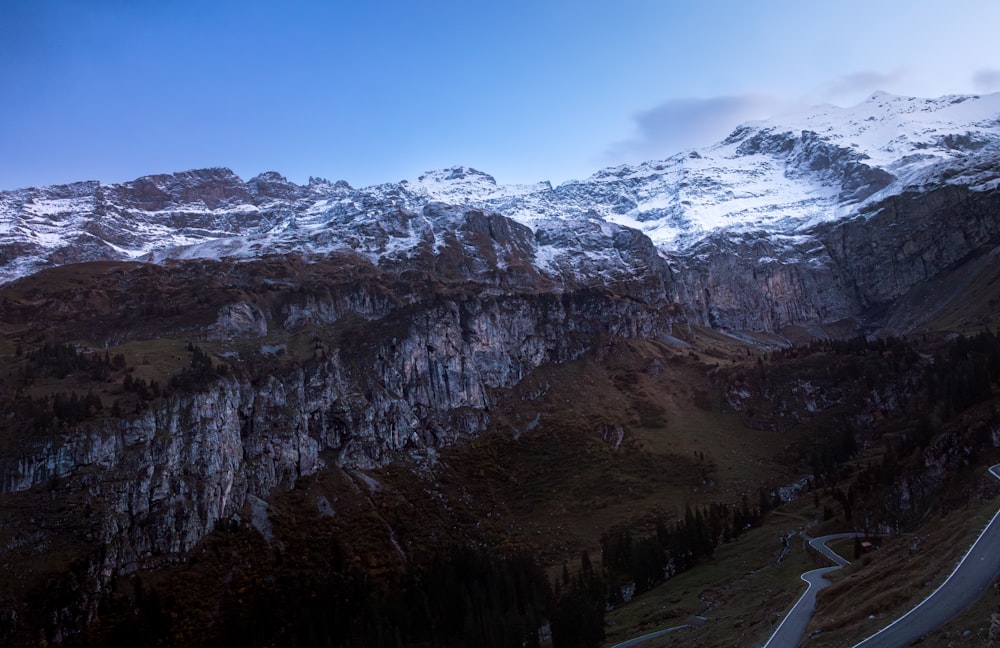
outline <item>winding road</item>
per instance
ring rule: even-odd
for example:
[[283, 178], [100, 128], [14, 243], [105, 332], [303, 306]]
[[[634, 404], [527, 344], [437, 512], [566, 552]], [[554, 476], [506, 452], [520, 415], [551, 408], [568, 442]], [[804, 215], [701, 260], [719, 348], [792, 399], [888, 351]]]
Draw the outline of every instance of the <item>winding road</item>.
[[834, 540], [859, 537], [859, 533], [841, 533], [810, 539], [806, 536], [811, 547], [835, 563], [833, 566], [812, 570], [801, 575], [801, 579], [808, 584], [807, 589], [793, 606], [763, 648], [794, 648], [799, 645], [814, 611], [815, 607], [816, 594], [831, 583], [823, 577], [828, 573], [842, 568], [851, 563], [826, 546], [826, 543]]
[[[852, 648], [896, 648], [909, 645], [940, 627], [969, 607], [987, 590], [1000, 573], [1000, 508], [947, 579], [924, 600], [901, 617], [875, 634], [857, 644]], [[828, 541], [843, 538], [855, 537], [859, 534], [845, 533], [808, 540], [811, 546], [838, 565], [804, 573], [800, 578], [810, 584], [763, 648], [795, 648], [801, 641], [815, 607], [816, 593], [830, 584], [823, 576], [850, 563], [825, 546]], [[1000, 463], [989, 468], [990, 474], [1000, 480]]]
[[[853, 648], [895, 648], [908, 645], [943, 625], [973, 604], [990, 586], [1000, 572], [1000, 508], [948, 578], [933, 592], [917, 606], [882, 630], [857, 644]], [[1000, 480], [1000, 464], [990, 467], [989, 472]]]
[[[996, 513], [946, 580], [925, 599], [901, 617], [873, 635], [856, 644], [851, 648], [898, 648], [909, 645], [942, 626], [976, 602], [1000, 574], [1000, 508]], [[830, 541], [861, 536], [856, 533], [841, 533], [808, 540], [811, 547], [835, 563], [833, 566], [812, 570], [801, 575], [801, 579], [809, 585], [762, 648], [795, 648], [800, 645], [815, 608], [816, 594], [831, 583], [823, 577], [828, 573], [842, 568], [851, 563], [825, 545]], [[631, 647], [687, 626], [680, 626], [652, 633], [618, 644], [612, 648]], [[990, 474], [1000, 480], [1000, 463], [989, 468]]]

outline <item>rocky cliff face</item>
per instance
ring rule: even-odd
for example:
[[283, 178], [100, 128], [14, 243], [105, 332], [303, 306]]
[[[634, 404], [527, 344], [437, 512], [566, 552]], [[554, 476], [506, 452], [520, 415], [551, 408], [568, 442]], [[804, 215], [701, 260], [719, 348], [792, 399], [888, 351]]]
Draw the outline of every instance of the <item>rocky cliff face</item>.
[[1000, 243], [1000, 195], [997, 191], [975, 192], [961, 185], [920, 192], [910, 192], [889, 198], [858, 218], [845, 223], [822, 236], [829, 254], [841, 270], [845, 283], [854, 289], [862, 307], [885, 307], [914, 287], [930, 280], [943, 271], [962, 262], [975, 253], [991, 249]]
[[694, 248], [691, 255], [677, 260], [687, 271], [678, 276], [684, 296], [683, 300], [693, 312], [697, 322], [715, 328], [779, 331], [794, 325], [823, 325], [863, 315], [847, 285], [843, 283], [833, 259], [812, 240], [804, 246], [781, 244], [763, 233], [746, 233], [738, 236], [711, 237]]
[[101, 510], [101, 523], [94, 539], [103, 549], [91, 572], [95, 592], [111, 577], [188, 551], [220, 522], [229, 520], [252, 497], [266, 498], [276, 486], [292, 487], [298, 479], [332, 463], [366, 469], [387, 462], [394, 452], [452, 443], [484, 432], [499, 392], [514, 385], [539, 365], [575, 359], [606, 336], [649, 338], [670, 331], [674, 317], [658, 304], [601, 290], [525, 293], [499, 292], [487, 285], [474, 284], [431, 292], [409, 302], [374, 285], [354, 287], [353, 295], [315, 292], [293, 299], [222, 306], [219, 317], [229, 325], [207, 327], [216, 335], [235, 331], [242, 322], [241, 336], [262, 334], [258, 316], [268, 310], [267, 329], [292, 331], [321, 324], [337, 324], [334, 334], [314, 338], [315, 358], [266, 374], [232, 375], [190, 392], [174, 392], [137, 414], [84, 422], [4, 459], [2, 489], [9, 496], [57, 482], [84, 495], [86, 506]]
[[[130, 455], [157, 457], [180, 470], [198, 462], [214, 473], [222, 463], [213, 452], [236, 455], [250, 492], [260, 495], [276, 484], [291, 485], [297, 477], [317, 470], [322, 450], [334, 450], [338, 463], [361, 468], [382, 464], [393, 450], [446, 443], [483, 430], [496, 390], [512, 386], [541, 364], [563, 362], [580, 356], [603, 336], [651, 338], [671, 331], [674, 317], [662, 310], [633, 300], [594, 290], [555, 295], [437, 296], [429, 303], [410, 305], [378, 320], [366, 321], [343, 333], [336, 347], [320, 344], [322, 358], [288, 372], [259, 378], [224, 378], [202, 392], [173, 395], [139, 416], [75, 427], [73, 433], [4, 464], [2, 492], [15, 492], [71, 474], [79, 466], [98, 465], [131, 473]], [[207, 452], [201, 459], [171, 449], [180, 439]], [[336, 306], [310, 301], [309, 314], [330, 313]], [[303, 311], [297, 308], [288, 322], [300, 323]]]
[[912, 329], [921, 316], [917, 312], [907, 325], [891, 323], [886, 316], [896, 302], [916, 288], [973, 257], [991, 252], [1000, 244], [1000, 194], [996, 191], [971, 191], [966, 187], [956, 186], [902, 194], [877, 203], [855, 218], [814, 228], [804, 236], [781, 238], [761, 232], [710, 236], [674, 261], [686, 271], [678, 275], [681, 294], [700, 322], [713, 327], [777, 331], [786, 327], [830, 324], [846, 320], [856, 328], [877, 329], [887, 324], [897, 333]]

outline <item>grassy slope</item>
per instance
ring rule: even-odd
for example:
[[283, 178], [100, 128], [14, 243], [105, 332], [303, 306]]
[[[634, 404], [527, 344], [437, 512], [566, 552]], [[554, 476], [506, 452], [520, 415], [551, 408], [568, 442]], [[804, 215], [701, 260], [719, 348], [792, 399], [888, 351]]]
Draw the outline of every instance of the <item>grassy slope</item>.
[[[810, 497], [781, 507], [770, 515], [764, 525], [734, 543], [721, 547], [712, 560], [670, 581], [608, 615], [608, 645], [649, 632], [686, 623], [696, 614], [708, 619], [697, 627], [668, 635], [644, 644], [650, 648], [661, 646], [762, 646], [805, 587], [798, 577], [804, 571], [829, 564], [795, 537], [789, 556], [779, 566], [775, 561], [781, 547], [777, 537], [794, 529], [807, 529], [811, 537], [850, 529], [841, 516], [822, 524]], [[880, 629], [917, 604], [947, 576], [1000, 504], [996, 498], [972, 503], [967, 510], [931, 518], [918, 532], [887, 539], [879, 550], [854, 561], [848, 567], [829, 576], [833, 584], [818, 595], [817, 611], [807, 632], [806, 646], [848, 647]], [[997, 603], [991, 591], [968, 611], [925, 640], [926, 646], [948, 646], [961, 639], [968, 645], [981, 645]], [[846, 558], [853, 559], [851, 541], [834, 547]]]
[[688, 629], [651, 641], [647, 646], [762, 646], [806, 586], [798, 578], [802, 572], [829, 564], [824, 559], [808, 549], [799, 537], [792, 538], [789, 554], [778, 564], [782, 546], [779, 538], [794, 530], [815, 524], [811, 503], [801, 501], [783, 506], [770, 514], [761, 528], [752, 530], [735, 542], [718, 548], [713, 559], [677, 577], [609, 614], [607, 644], [611, 645], [635, 635], [685, 623], [696, 615], [709, 619], [696, 628]]
[[[930, 594], [951, 572], [1000, 505], [1000, 498], [983, 500], [973, 497], [965, 510], [952, 511], [945, 515], [932, 515], [917, 531], [886, 539], [879, 550], [862, 558], [832, 577], [834, 584], [820, 594], [810, 633], [818, 634], [808, 645], [818, 647], [852, 645], [879, 630], [904, 614]], [[989, 613], [978, 621], [989, 623]]]

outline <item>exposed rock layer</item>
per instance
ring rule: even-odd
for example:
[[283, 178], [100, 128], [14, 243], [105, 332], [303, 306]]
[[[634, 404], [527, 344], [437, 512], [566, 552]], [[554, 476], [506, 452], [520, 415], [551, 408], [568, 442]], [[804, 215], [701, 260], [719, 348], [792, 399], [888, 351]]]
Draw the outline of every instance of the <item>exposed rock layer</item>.
[[964, 187], [950, 186], [919, 193], [909, 193], [888, 198], [856, 218], [815, 229], [802, 241], [784, 243], [762, 233], [711, 236], [674, 262], [685, 270], [676, 274], [682, 300], [702, 324], [737, 329], [776, 331], [788, 326], [812, 326], [850, 320], [862, 328], [881, 328], [894, 304], [912, 290], [977, 255], [988, 253], [1000, 244], [1000, 192], [973, 192]]

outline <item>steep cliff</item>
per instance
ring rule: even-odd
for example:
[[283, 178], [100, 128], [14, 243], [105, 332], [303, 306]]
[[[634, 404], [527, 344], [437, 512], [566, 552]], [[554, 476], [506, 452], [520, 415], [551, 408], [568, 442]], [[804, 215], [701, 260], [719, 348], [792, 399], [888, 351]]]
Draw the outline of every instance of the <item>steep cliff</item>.
[[[138, 402], [122, 389], [118, 373], [94, 386], [107, 405], [102, 415], [33, 433], [27, 420], [9, 430], [19, 438], [3, 452], [1, 492], [9, 499], [58, 483], [100, 518], [88, 537], [102, 551], [89, 559], [88, 590], [98, 593], [111, 577], [181, 555], [250, 502], [329, 465], [366, 469], [384, 464], [398, 451], [419, 451], [474, 437], [485, 430], [500, 392], [515, 385], [539, 366], [576, 359], [607, 337], [653, 338], [671, 333], [676, 311], [665, 308], [663, 289], [614, 292], [606, 289], [506, 290], [472, 281], [440, 283], [441, 274], [386, 274], [345, 264], [299, 274], [297, 286], [282, 285], [283, 264], [245, 267], [206, 283], [205, 267], [193, 272], [190, 264], [148, 273], [149, 266], [112, 266], [91, 279], [92, 295], [51, 289], [56, 277], [48, 276], [44, 292], [33, 280], [5, 288], [7, 326], [22, 326], [22, 317], [37, 322], [47, 313], [74, 312], [66, 329], [56, 316], [46, 329], [53, 335], [70, 330], [108, 340], [126, 340], [145, 357], [164, 344], [163, 337], [193, 338], [213, 349], [216, 363], [232, 367], [224, 375], [180, 383], [149, 401]], [[8, 538], [7, 548], [18, 547], [37, 529], [29, 523]], [[143, 313], [158, 300], [167, 314], [151, 329]], [[56, 390], [68, 379], [48, 378], [30, 388]], [[488, 259], [455, 257], [459, 265], [490, 263]], [[26, 293], [31, 295], [35, 308], [22, 308]], [[97, 599], [86, 599], [91, 615]], [[121, 413], [108, 415], [112, 401]], [[5, 406], [18, 408], [16, 395]]]
[[[894, 305], [910, 293], [969, 260], [995, 251], [1000, 244], [1000, 191], [973, 191], [959, 185], [911, 192], [877, 202], [856, 217], [835, 223], [820, 225], [800, 235], [783, 237], [760, 232], [712, 235], [693, 247], [688, 253], [675, 257], [674, 264], [686, 270], [677, 274], [683, 301], [690, 306], [698, 320], [708, 325], [751, 330], [780, 330], [790, 326], [813, 327], [850, 321], [850, 328], [872, 330], [888, 326], [889, 332], [906, 333], [928, 323], [923, 317], [933, 315], [933, 309], [912, 313], [910, 318], [891, 318]], [[956, 294], [965, 286], [953, 285], [941, 289]]]
[[[254, 476], [241, 478], [256, 495], [276, 484], [291, 485], [296, 477], [316, 470], [321, 450], [335, 449], [341, 464], [367, 468], [384, 462], [389, 451], [445, 443], [482, 429], [496, 389], [512, 386], [540, 365], [575, 359], [605, 335], [647, 339], [670, 331], [674, 319], [666, 311], [629, 299], [591, 290], [561, 294], [480, 296], [436, 295], [427, 303], [412, 304], [374, 320], [355, 319], [338, 332], [339, 339], [314, 338], [321, 357], [273, 374], [222, 378], [200, 392], [171, 394], [137, 416], [77, 425], [72, 433], [4, 465], [4, 492], [13, 492], [71, 474], [75, 468], [94, 464], [131, 471], [130, 454], [152, 458], [152, 464], [188, 467], [198, 456], [177, 456], [174, 444], [194, 433], [191, 443], [207, 452], [197, 463], [220, 467], [216, 453], [242, 457], [240, 471]], [[336, 306], [309, 300], [311, 313], [331, 312]], [[295, 307], [288, 321], [299, 325], [303, 310]], [[219, 511], [225, 509], [226, 497], [221, 497]]]

